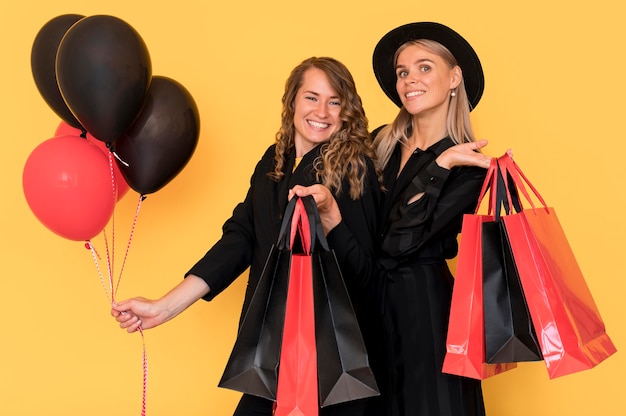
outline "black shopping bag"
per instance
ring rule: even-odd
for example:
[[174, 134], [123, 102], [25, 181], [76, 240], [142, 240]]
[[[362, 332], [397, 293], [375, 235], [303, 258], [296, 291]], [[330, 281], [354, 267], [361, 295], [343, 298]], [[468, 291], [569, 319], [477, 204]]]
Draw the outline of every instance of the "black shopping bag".
[[355, 313], [338, 263], [334, 251], [330, 250], [323, 232], [317, 208], [312, 198], [304, 198], [303, 202], [309, 215], [309, 221], [315, 225], [315, 236], [310, 239], [316, 244], [312, 254], [313, 261], [312, 266], [316, 341], [320, 403], [321, 407], [378, 395], [379, 391], [372, 371], [369, 365], [368, 355]]
[[[303, 201], [310, 226], [310, 247], [312, 270], [318, 389], [320, 407], [378, 395], [379, 391], [370, 366], [362, 335], [334, 252], [330, 249], [323, 233], [318, 211], [313, 197], [303, 197]], [[287, 206], [278, 240], [269, 255], [264, 270], [242, 323], [236, 341], [219, 386], [276, 401], [281, 348], [282, 344], [291, 261], [294, 252], [291, 246], [304, 245], [291, 223], [297, 198], [293, 197]]]
[[236, 341], [221, 379], [218, 386], [273, 400], [276, 400], [278, 372], [291, 260], [291, 251], [288, 245], [291, 223], [296, 201], [294, 197], [288, 204], [283, 219], [277, 243], [272, 247], [247, 311], [241, 323]]
[[[486, 362], [491, 364], [496, 363], [507, 363], [542, 360], [542, 355], [521, 284], [518, 271], [504, 224], [499, 214], [502, 205], [508, 214], [511, 208], [506, 197], [504, 182], [501, 172], [498, 172], [498, 183], [495, 204], [495, 220], [484, 222], [482, 226], [483, 288], [483, 303], [484, 313]], [[517, 195], [513, 195], [512, 205], [518, 209], [520, 204], [516, 201]]]

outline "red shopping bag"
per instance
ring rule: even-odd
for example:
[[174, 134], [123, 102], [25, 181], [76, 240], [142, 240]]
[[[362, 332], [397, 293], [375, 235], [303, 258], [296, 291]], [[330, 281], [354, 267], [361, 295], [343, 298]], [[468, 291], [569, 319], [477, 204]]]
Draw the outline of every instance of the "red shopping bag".
[[294, 198], [286, 206], [277, 242], [270, 251], [264, 269], [241, 324], [237, 338], [219, 386], [277, 401], [280, 407], [277, 414], [317, 414], [317, 408], [378, 395], [379, 391], [369, 364], [368, 356], [355, 313], [337, 260], [324, 235], [316, 205], [312, 197]]
[[[314, 305], [312, 275], [311, 238], [310, 226], [302, 200], [297, 200], [292, 222], [292, 255], [286, 305], [285, 317], [281, 351], [275, 412], [275, 416], [318, 416], [318, 387], [314, 313]], [[303, 250], [300, 254], [294, 251], [298, 236]]]
[[[547, 207], [544, 200], [512, 159], [506, 154], [499, 159], [498, 163], [529, 202], [533, 208], [502, 217], [519, 272], [520, 278], [550, 378], [557, 377], [592, 368], [617, 351], [605, 330], [605, 326], [554, 209]], [[543, 206], [536, 209], [524, 183], [531, 189]]]
[[517, 367], [515, 363], [486, 364], [485, 355], [484, 313], [483, 306], [482, 237], [483, 222], [495, 220], [491, 211], [494, 204], [496, 180], [496, 162], [494, 158], [487, 174], [479, 198], [476, 209], [477, 213], [488, 187], [491, 195], [488, 215], [466, 214], [463, 219], [449, 321], [446, 345], [447, 350], [444, 360], [442, 372], [477, 379], [484, 379]]

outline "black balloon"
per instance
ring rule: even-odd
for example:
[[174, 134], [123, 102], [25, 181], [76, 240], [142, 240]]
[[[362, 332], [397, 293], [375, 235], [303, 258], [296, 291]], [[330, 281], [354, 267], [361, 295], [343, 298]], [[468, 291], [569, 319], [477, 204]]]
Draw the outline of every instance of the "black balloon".
[[89, 133], [99, 140], [109, 143], [114, 142], [132, 123], [142, 108], [152, 76], [151, 60], [145, 43], [136, 31], [124, 21], [116, 17], [104, 15], [96, 15], [81, 19], [68, 30], [59, 45], [56, 60], [56, 74], [59, 88], [65, 102], [76, 118]]
[[31, 69], [35, 83], [40, 93], [46, 102], [57, 115], [68, 124], [76, 128], [81, 128], [80, 124], [67, 106], [59, 90], [55, 68], [56, 56], [59, 45], [63, 37], [71, 26], [84, 17], [83, 15], [73, 14], [68, 14], [55, 17], [46, 23], [39, 31], [34, 40], [31, 52]]
[[133, 124], [115, 143], [114, 151], [124, 163], [118, 161], [118, 165], [129, 186], [138, 193], [144, 195], [156, 192], [172, 180], [184, 167], [190, 159], [196, 147], [199, 135], [200, 121], [198, 110], [192, 96], [180, 83], [167, 77], [153, 76], [144, 107]]

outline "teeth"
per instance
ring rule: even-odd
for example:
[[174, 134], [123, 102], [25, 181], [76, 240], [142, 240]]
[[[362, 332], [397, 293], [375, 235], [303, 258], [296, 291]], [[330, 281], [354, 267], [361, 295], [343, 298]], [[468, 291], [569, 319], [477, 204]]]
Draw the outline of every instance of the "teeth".
[[310, 120], [307, 120], [308, 124], [315, 128], [327, 128], [329, 125], [330, 124], [318, 122]]
[[414, 91], [406, 94], [407, 99], [408, 98], [419, 95], [423, 95], [425, 93], [422, 91]]

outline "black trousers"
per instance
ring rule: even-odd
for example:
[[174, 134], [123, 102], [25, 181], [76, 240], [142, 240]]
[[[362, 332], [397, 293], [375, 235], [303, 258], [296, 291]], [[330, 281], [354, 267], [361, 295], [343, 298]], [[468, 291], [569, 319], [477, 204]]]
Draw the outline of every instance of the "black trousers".
[[[272, 416], [273, 402], [269, 400], [255, 396], [244, 394], [241, 399], [235, 411], [234, 416]], [[354, 401], [329, 406], [320, 409], [320, 416], [364, 416], [367, 399], [362, 399]]]

